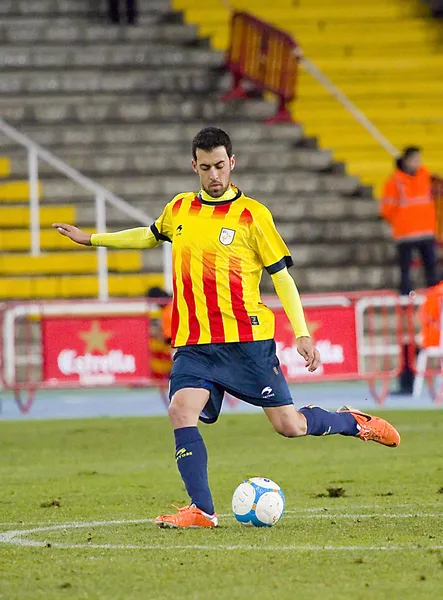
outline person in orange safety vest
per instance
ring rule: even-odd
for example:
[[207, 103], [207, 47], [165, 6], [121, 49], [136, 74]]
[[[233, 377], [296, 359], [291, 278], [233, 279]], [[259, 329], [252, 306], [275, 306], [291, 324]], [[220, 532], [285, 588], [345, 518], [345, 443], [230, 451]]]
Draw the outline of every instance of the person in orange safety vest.
[[431, 194], [431, 179], [428, 170], [422, 166], [420, 149], [416, 147], [407, 147], [396, 163], [396, 168], [393, 174], [387, 181], [384, 187], [380, 210], [381, 217], [391, 224], [393, 237], [397, 245], [398, 259], [401, 274], [400, 293], [407, 296], [412, 290], [410, 275], [410, 269], [414, 251], [420, 252], [425, 272], [427, 287], [434, 286], [438, 280], [436, 272], [437, 268], [436, 249], [436, 213], [434, 204]]
[[443, 282], [441, 282], [428, 290], [424, 304], [421, 307], [419, 313], [419, 319], [421, 327], [420, 338], [420, 346], [424, 348], [440, 346], [440, 335], [442, 323], [443, 295]]

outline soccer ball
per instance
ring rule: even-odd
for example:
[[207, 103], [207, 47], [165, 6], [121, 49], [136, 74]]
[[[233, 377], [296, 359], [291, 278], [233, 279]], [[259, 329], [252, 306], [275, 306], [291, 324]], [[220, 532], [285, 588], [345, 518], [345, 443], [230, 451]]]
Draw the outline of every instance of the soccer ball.
[[236, 519], [242, 524], [257, 527], [270, 527], [276, 524], [280, 519], [283, 513], [285, 505], [285, 500], [284, 495], [280, 487], [274, 482], [268, 479], [259, 477], [255, 477], [246, 480], [239, 485], [233, 494], [232, 503], [232, 508]]

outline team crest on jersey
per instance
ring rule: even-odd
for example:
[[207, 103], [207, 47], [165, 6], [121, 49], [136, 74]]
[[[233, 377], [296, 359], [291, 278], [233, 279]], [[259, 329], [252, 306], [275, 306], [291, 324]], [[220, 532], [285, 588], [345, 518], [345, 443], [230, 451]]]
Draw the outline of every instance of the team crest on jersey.
[[231, 229], [226, 228], [222, 228], [220, 233], [219, 240], [222, 244], [226, 246], [231, 244], [233, 242], [235, 235], [236, 231]]

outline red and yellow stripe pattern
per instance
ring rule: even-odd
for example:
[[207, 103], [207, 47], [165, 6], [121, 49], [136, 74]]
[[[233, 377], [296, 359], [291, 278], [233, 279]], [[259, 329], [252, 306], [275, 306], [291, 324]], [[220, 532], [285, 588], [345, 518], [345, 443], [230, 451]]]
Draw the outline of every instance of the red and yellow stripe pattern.
[[173, 241], [173, 279], [174, 299], [172, 319], [172, 337], [174, 346], [214, 343], [247, 342], [272, 338], [274, 334], [274, 320], [272, 312], [261, 303], [259, 285], [263, 268], [270, 267], [284, 260], [290, 253], [276, 229], [269, 211], [260, 203], [239, 193], [233, 201], [207, 202], [194, 192], [177, 195], [167, 206], [155, 225], [159, 233]]

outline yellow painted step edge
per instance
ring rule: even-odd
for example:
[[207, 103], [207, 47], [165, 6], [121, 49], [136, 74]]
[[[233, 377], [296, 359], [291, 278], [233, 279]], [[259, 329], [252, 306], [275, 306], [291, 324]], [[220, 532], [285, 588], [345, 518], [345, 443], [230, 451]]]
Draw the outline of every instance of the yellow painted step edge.
[[[63, 277], [19, 278], [14, 279], [0, 278], [0, 299], [32, 299], [96, 297], [98, 293], [98, 280], [96, 276], [67, 276]], [[163, 285], [163, 274], [157, 273], [126, 275], [110, 275], [108, 281], [110, 294], [116, 296], [143, 297], [149, 287]]]
[[[71, 253], [54, 253], [46, 254], [36, 257], [20, 254], [16, 255], [12, 254], [0, 256], [0, 275], [23, 276], [21, 275], [56, 274], [87, 274], [97, 272], [97, 252], [93, 250], [75, 255]], [[108, 254], [108, 266], [110, 270], [125, 272], [130, 271], [140, 271], [142, 267], [142, 254], [138, 251], [110, 251]]]

